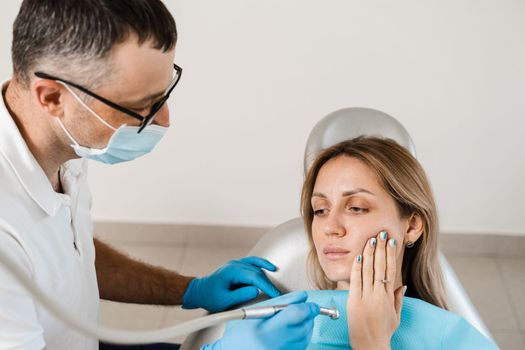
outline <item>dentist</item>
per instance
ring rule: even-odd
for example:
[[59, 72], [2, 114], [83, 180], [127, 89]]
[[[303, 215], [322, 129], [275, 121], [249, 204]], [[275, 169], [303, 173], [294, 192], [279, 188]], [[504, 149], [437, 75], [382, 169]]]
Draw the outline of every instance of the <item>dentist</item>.
[[[13, 78], [2, 84], [2, 102], [0, 106], [0, 250], [16, 263], [38, 287], [61, 302], [64, 307], [90, 322], [98, 322], [99, 299], [130, 303], [166, 305], [181, 305], [185, 309], [202, 308], [214, 312], [251, 300], [261, 291], [272, 298], [280, 294], [261, 270], [275, 271], [276, 267], [264, 259], [253, 257], [230, 261], [209, 276], [197, 278], [134, 261], [93, 237], [93, 226], [90, 214], [91, 199], [86, 179], [87, 159], [112, 164], [132, 160], [150, 152], [166, 133], [170, 124], [167, 100], [174, 92], [183, 70], [174, 62], [177, 34], [174, 20], [160, 0], [24, 0], [14, 24], [12, 48]], [[119, 347], [99, 343], [67, 328], [49, 314], [0, 265], [0, 350], [123, 349], [178, 349], [178, 345], [162, 344], [132, 347]], [[293, 305], [272, 318], [258, 321], [247, 321], [233, 333], [202, 348], [218, 350], [241, 349], [304, 349], [308, 342], [319, 306], [305, 302], [306, 294], [294, 294], [285, 301]], [[146, 184], [152, 179], [135, 179]]]

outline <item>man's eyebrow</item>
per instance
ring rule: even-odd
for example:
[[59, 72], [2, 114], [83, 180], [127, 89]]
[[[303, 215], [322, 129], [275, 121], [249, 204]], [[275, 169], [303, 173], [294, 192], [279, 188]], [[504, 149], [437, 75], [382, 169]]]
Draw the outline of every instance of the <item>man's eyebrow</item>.
[[134, 105], [150, 101], [155, 100], [165, 95], [172, 86], [177, 82], [177, 78], [175, 76], [173, 79], [165, 90], [152, 94], [138, 100], [132, 101], [128, 101], [124, 104], [130, 105]]
[[[361, 188], [356, 188], [356, 189], [348, 191], [344, 191], [342, 194], [342, 197], [350, 196], [354, 195], [358, 193], [366, 193], [371, 195], [375, 195], [373, 193], [365, 189]], [[323, 193], [317, 192], [313, 192], [312, 195], [312, 197], [328, 198]]]
[[146, 102], [157, 99], [165, 94], [165, 90], [161, 92], [155, 93], [147, 96], [138, 100], [132, 101], [126, 101], [125, 104], [128, 105], [134, 105]]

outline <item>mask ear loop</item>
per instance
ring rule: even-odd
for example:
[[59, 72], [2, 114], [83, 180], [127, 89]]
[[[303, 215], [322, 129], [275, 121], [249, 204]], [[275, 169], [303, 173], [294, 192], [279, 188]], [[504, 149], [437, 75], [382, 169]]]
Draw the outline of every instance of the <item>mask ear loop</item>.
[[56, 116], [58, 117], [55, 117], [58, 123], [61, 127], [67, 136], [73, 144], [72, 147], [81, 147], [78, 143], [73, 137], [70, 133], [65, 127], [60, 119], [60, 117]]
[[80, 104], [94, 116], [102, 123], [109, 128], [115, 131], [117, 130], [116, 128], [112, 126], [108, 123], [89, 107], [72, 89], [66, 84], [60, 81], [55, 81], [58, 83], [62, 84], [75, 98]]

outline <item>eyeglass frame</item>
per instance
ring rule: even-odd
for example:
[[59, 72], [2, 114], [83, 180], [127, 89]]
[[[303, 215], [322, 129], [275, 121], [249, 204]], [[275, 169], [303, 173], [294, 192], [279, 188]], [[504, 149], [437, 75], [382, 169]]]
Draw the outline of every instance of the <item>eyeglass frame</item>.
[[174, 63], [173, 65], [175, 72], [176, 70], [177, 76], [172, 81], [163, 97], [158, 101], [153, 104], [147, 116], [143, 116], [133, 111], [94, 93], [87, 89], [75, 83], [40, 71], [34, 72], [34, 75], [42, 79], [58, 81], [67, 84], [96, 99], [110, 107], [142, 122], [139, 127], [137, 133], [141, 133], [144, 128], [152, 123], [156, 114], [168, 99], [171, 93], [180, 80], [182, 73], [182, 68]]

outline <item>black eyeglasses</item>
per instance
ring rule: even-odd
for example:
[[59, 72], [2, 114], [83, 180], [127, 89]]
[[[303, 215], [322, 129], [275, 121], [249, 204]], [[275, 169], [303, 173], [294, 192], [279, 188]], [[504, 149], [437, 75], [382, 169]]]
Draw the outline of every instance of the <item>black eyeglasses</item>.
[[67, 84], [100, 101], [105, 104], [142, 122], [139, 127], [138, 133], [142, 132], [144, 128], [152, 123], [156, 114], [162, 107], [181, 78], [182, 72], [182, 68], [175, 64], [174, 63], [175, 76], [174, 78], [168, 87], [164, 96], [160, 100], [153, 104], [147, 116], [143, 116], [135, 112], [106, 99], [96, 94], [81, 86], [74, 83], [43, 72], [34, 72], [35, 76], [44, 79], [58, 81]]

